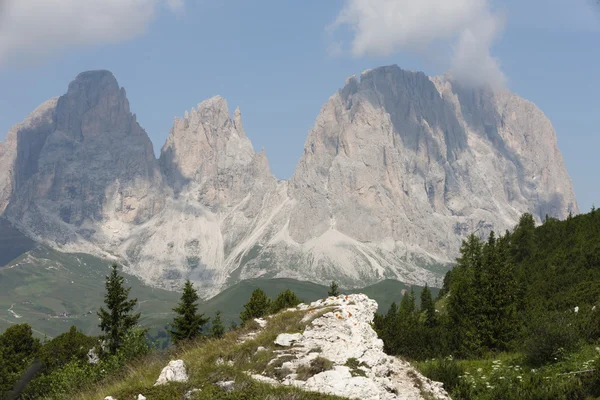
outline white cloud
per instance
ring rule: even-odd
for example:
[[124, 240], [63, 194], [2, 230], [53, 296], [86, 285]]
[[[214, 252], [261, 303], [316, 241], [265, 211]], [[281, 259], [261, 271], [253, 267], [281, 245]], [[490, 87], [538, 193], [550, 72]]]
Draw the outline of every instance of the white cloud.
[[158, 7], [163, 4], [173, 11], [183, 8], [183, 0], [0, 0], [3, 4], [0, 13], [0, 66], [12, 62], [20, 62], [39, 59], [70, 48], [89, 45], [113, 43], [132, 38], [143, 33], [149, 23], [155, 16]]
[[487, 83], [495, 87], [504, 85], [505, 77], [500, 68], [499, 63], [490, 53], [490, 48], [501, 32], [504, 25], [504, 17], [492, 11], [488, 0], [345, 0], [345, 6], [329, 29], [337, 30], [343, 26], [349, 27], [353, 34], [349, 52], [356, 56], [371, 55], [389, 55], [399, 51], [409, 51], [418, 53], [428, 59], [438, 58], [439, 43], [452, 47], [452, 55], [448, 63], [454, 76], [466, 82], [477, 84]]

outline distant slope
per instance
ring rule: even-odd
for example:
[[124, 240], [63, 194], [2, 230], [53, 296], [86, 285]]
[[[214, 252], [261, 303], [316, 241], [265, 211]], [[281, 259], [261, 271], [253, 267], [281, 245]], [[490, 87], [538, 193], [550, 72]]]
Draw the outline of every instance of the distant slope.
[[[208, 300], [200, 305], [200, 310], [210, 316], [219, 309], [222, 313], [222, 317], [228, 324], [232, 321], [238, 322], [239, 313], [243, 310], [243, 306], [248, 300], [253, 290], [260, 288], [271, 298], [275, 298], [278, 293], [286, 289], [291, 289], [303, 302], [310, 302], [327, 297], [328, 287], [310, 282], [283, 278], [275, 279], [253, 279], [243, 281], [225, 290], [216, 296]], [[376, 284], [364, 288], [348, 290], [341, 288], [341, 293], [349, 294], [354, 293], [363, 293], [378, 302], [379, 306], [378, 312], [385, 314], [392, 302], [399, 303], [402, 298], [404, 291], [409, 290], [411, 286], [395, 280], [385, 280]], [[422, 287], [413, 286], [418, 303]], [[432, 287], [433, 296], [437, 296], [439, 289]]]
[[[89, 255], [61, 253], [42, 246], [38, 246], [19, 256], [0, 270], [0, 333], [14, 323], [29, 323], [39, 336], [53, 337], [68, 330], [71, 325], [75, 325], [86, 334], [95, 335], [100, 334], [96, 312], [104, 303], [104, 284], [110, 262]], [[233, 322], [239, 323], [239, 314], [255, 289], [262, 288], [271, 299], [285, 289], [291, 289], [303, 302], [311, 302], [327, 296], [328, 287], [305, 281], [278, 278], [274, 279], [254, 279], [242, 281], [199, 305], [199, 311], [210, 317], [218, 310], [222, 312], [222, 320], [228, 326]], [[179, 302], [180, 293], [167, 291], [146, 286], [136, 277], [124, 273], [127, 285], [132, 287], [131, 296], [139, 299], [139, 310], [142, 314], [141, 324], [152, 329], [150, 333], [155, 337], [173, 318], [172, 308]], [[386, 312], [392, 301], [399, 302], [405, 290], [409, 290], [410, 286], [395, 280], [386, 280], [362, 289], [345, 290], [340, 288], [342, 293], [364, 293], [378, 302], [380, 312]], [[414, 286], [418, 298], [421, 288]], [[438, 289], [432, 289], [436, 295]], [[71, 314], [65, 317], [63, 313]]]
[[[0, 333], [14, 323], [29, 323], [38, 335], [53, 337], [68, 330], [71, 325], [75, 325], [86, 334], [99, 334], [97, 311], [104, 303], [104, 284], [110, 262], [82, 254], [64, 254], [39, 246], [14, 260], [0, 272]], [[172, 310], [181, 295], [177, 293], [149, 287], [141, 283], [139, 279], [126, 274], [126, 285], [133, 287], [130, 295], [139, 299], [139, 310], [142, 314], [141, 323], [155, 331], [163, 327], [172, 317]], [[58, 317], [62, 313], [72, 314], [68, 317]]]

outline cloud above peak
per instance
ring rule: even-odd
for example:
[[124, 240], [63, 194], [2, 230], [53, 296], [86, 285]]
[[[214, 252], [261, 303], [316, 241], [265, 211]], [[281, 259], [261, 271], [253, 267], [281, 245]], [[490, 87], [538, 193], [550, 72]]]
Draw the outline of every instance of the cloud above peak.
[[[349, 52], [355, 56], [375, 55], [384, 56], [403, 51], [416, 53], [428, 59], [440, 59], [440, 45], [451, 48], [447, 61], [454, 77], [468, 83], [479, 85], [488, 84], [494, 87], [502, 87], [506, 79], [500, 68], [499, 62], [490, 53], [491, 46], [500, 34], [504, 25], [504, 15], [493, 12], [487, 0], [345, 0], [345, 5], [329, 29], [334, 32], [343, 27], [349, 28], [352, 35]], [[339, 54], [342, 46], [337, 42], [333, 45]]]
[[0, 67], [13, 62], [21, 63], [33, 60], [38, 60], [70, 48], [100, 44], [115, 43], [135, 37], [143, 33], [148, 25], [154, 18], [161, 5], [173, 11], [183, 8], [184, 0], [0, 0], [1, 5], [0, 14]]

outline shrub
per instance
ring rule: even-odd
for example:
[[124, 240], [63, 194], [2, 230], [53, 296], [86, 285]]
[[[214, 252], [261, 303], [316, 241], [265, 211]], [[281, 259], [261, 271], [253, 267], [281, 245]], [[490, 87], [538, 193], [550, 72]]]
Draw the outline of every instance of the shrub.
[[526, 331], [526, 337], [524, 341], [524, 352], [526, 360], [531, 366], [538, 366], [559, 361], [564, 358], [566, 354], [576, 349], [578, 342], [578, 337], [575, 324], [568, 312], [547, 312], [533, 314]]
[[289, 289], [285, 289], [287, 290], [280, 292], [274, 302], [272, 302], [270, 312], [274, 314], [284, 309], [291, 308], [296, 306], [301, 303], [301, 302], [294, 293]]
[[297, 379], [305, 381], [309, 378], [322, 372], [332, 369], [333, 365], [333, 362], [323, 357], [318, 357], [311, 361], [310, 365], [302, 365], [296, 370], [297, 375]]
[[449, 357], [438, 360], [430, 361], [422, 364], [421, 373], [428, 378], [434, 381], [443, 382], [445, 390], [449, 393], [462, 382], [460, 377], [464, 375], [464, 369], [456, 361]]
[[248, 303], [244, 305], [244, 310], [240, 314], [240, 318], [243, 323], [249, 320], [262, 317], [267, 314], [270, 308], [270, 299], [266, 295], [261, 288], [254, 290], [252, 294]]
[[366, 374], [364, 370], [360, 369], [360, 367], [368, 367], [368, 365], [363, 362], [359, 362], [359, 360], [355, 358], [349, 358], [344, 365], [350, 368], [350, 372], [352, 376], [366, 376]]
[[78, 331], [76, 327], [72, 326], [69, 331], [56, 337], [42, 346], [39, 355], [40, 360], [42, 361], [46, 370], [52, 370], [67, 364], [72, 361], [87, 361], [87, 353], [97, 344], [97, 338], [88, 336]]

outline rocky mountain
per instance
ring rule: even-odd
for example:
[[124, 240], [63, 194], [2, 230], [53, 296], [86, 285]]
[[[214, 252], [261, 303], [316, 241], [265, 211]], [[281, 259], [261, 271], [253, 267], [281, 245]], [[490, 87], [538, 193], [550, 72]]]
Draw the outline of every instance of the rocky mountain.
[[445, 265], [453, 261], [463, 238], [472, 232], [487, 233], [511, 228], [523, 212], [531, 212], [539, 222], [547, 214], [561, 218], [578, 211], [572, 186], [550, 122], [535, 105], [509, 92], [465, 87], [448, 76], [430, 78], [424, 74], [389, 65], [348, 78], [344, 87], [328, 99], [309, 134], [300, 160], [290, 181], [278, 181], [271, 172], [264, 151], [256, 152], [245, 133], [239, 108], [231, 116], [226, 101], [218, 96], [205, 101], [176, 120], [157, 161], [150, 141], [131, 113], [125, 94], [109, 71], [92, 71], [78, 75], [64, 96], [46, 102], [7, 134], [6, 142], [0, 145], [0, 205], [5, 217], [31, 238], [65, 251], [86, 252], [123, 261], [131, 272], [153, 285], [173, 288], [189, 277], [203, 287], [208, 296], [235, 282], [252, 277], [287, 277], [324, 283], [334, 279], [347, 286], [361, 286], [388, 278], [416, 284], [440, 284]]

